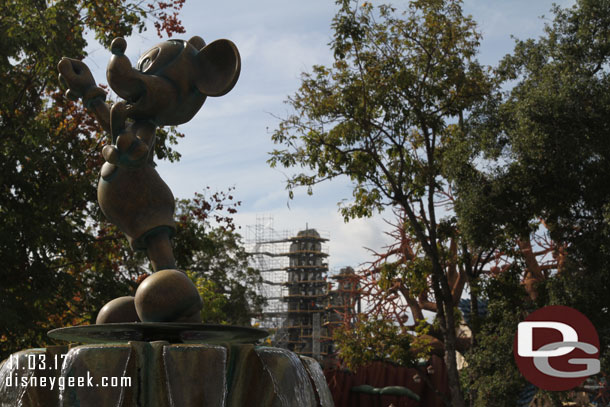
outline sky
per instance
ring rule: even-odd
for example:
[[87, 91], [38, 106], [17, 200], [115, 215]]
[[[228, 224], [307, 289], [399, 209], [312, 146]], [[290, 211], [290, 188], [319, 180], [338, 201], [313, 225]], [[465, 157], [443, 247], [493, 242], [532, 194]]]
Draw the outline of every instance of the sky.
[[[198, 34], [208, 43], [221, 38], [233, 40], [240, 52], [242, 65], [240, 78], [232, 91], [221, 98], [209, 98], [194, 119], [178, 128], [186, 135], [175, 148], [183, 155], [178, 163], [160, 163], [156, 169], [178, 198], [189, 198], [209, 186], [213, 190], [225, 190], [229, 187], [235, 187], [233, 194], [242, 204], [235, 220], [245, 238], [251, 237], [251, 227], [264, 216], [276, 231], [299, 231], [308, 226], [319, 230], [329, 238], [329, 264], [331, 271], [347, 266], [356, 267], [372, 259], [369, 249], [379, 251], [391, 241], [384, 232], [391, 228], [386, 221], [394, 219], [391, 212], [377, 215], [370, 219], [358, 219], [345, 223], [338, 210], [338, 202], [351, 198], [352, 187], [346, 179], [338, 179], [315, 186], [312, 197], [303, 190], [296, 190], [294, 199], [289, 200], [284, 181], [294, 171], [289, 169], [271, 169], [266, 162], [274, 146], [270, 136], [282, 117], [286, 117], [291, 111], [284, 101], [299, 88], [301, 72], [307, 72], [316, 64], [329, 65], [333, 60], [328, 44], [332, 37], [331, 22], [337, 8], [333, 0], [296, 1], [292, 0], [241, 0], [207, 1], [187, 0], [180, 14], [186, 33], [173, 37], [186, 39]], [[551, 21], [553, 3], [566, 7], [573, 5], [575, 0], [465, 0], [463, 4], [464, 14], [473, 16], [483, 37], [478, 58], [482, 64], [494, 66], [506, 54], [512, 52], [515, 37], [519, 39], [536, 38], [542, 34], [544, 23]], [[134, 65], [141, 54], [162, 40], [152, 27], [148, 31], [128, 37], [126, 54]], [[111, 53], [91, 40], [86, 61], [98, 83], [105, 83], [105, 68]], [[393, 1], [394, 6], [404, 7], [406, 1]]]

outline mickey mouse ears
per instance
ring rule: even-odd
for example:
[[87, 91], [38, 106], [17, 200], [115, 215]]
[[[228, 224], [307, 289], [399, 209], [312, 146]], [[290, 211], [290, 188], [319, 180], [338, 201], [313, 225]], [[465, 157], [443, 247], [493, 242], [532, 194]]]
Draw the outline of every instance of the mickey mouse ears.
[[[219, 39], [202, 47], [196, 57], [199, 68], [199, 76], [196, 82], [196, 86], [200, 92], [207, 96], [221, 96], [227, 93], [233, 88], [239, 77], [241, 68], [241, 61], [238, 49], [232, 41], [224, 39]], [[194, 45], [193, 43], [198, 41], [194, 38], [188, 41]]]

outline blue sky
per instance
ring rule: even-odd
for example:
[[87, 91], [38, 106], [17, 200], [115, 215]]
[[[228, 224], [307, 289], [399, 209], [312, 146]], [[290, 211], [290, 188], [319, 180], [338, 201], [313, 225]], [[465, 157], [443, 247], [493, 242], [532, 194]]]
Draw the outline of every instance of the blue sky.
[[[284, 181], [290, 170], [272, 169], [266, 164], [268, 154], [274, 147], [270, 137], [280, 117], [286, 116], [290, 109], [282, 102], [298, 89], [300, 72], [307, 71], [315, 64], [329, 64], [333, 58], [328, 46], [332, 34], [329, 26], [337, 8], [333, 0], [288, 1], [272, 0], [249, 1], [245, 0], [205, 1], [187, 0], [181, 15], [187, 33], [176, 37], [186, 39], [198, 34], [208, 42], [221, 38], [231, 39], [239, 48], [242, 59], [241, 76], [234, 89], [222, 98], [209, 98], [194, 119], [179, 128], [186, 136], [176, 148], [183, 155], [179, 163], [160, 163], [158, 171], [177, 197], [187, 198], [209, 186], [214, 190], [224, 190], [229, 186], [235, 186], [235, 197], [243, 202], [236, 219], [245, 236], [247, 226], [255, 223], [257, 215], [273, 215], [275, 229], [298, 231], [307, 224], [331, 235], [329, 266], [334, 270], [347, 265], [356, 266], [371, 259], [364, 246], [378, 251], [388, 242], [383, 232], [388, 229], [382, 215], [369, 219], [355, 220], [345, 224], [338, 212], [338, 201], [351, 198], [351, 186], [343, 179], [316, 186], [313, 196], [297, 190], [293, 201], [288, 199]], [[472, 15], [483, 35], [479, 58], [482, 64], [495, 65], [501, 57], [512, 50], [514, 42], [511, 35], [521, 39], [541, 36], [544, 23], [550, 21], [552, 3], [565, 7], [574, 4], [574, 0], [464, 0], [464, 13]], [[111, 53], [91, 40], [86, 61], [98, 82], [105, 83], [105, 67]], [[135, 34], [127, 40], [127, 54], [134, 65], [141, 53], [160, 41], [153, 28], [141, 34]], [[394, 1], [394, 5], [401, 7], [405, 2]]]

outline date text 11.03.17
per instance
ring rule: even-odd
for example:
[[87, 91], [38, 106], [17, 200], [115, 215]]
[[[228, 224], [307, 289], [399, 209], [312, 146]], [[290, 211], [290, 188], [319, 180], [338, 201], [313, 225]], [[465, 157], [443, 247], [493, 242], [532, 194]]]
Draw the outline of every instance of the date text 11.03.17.
[[8, 361], [6, 361], [10, 370], [19, 370], [23, 371], [28, 370], [54, 370], [61, 369], [66, 354], [60, 354], [48, 355], [44, 353], [34, 354], [31, 353], [27, 354], [16, 354], [10, 355]]

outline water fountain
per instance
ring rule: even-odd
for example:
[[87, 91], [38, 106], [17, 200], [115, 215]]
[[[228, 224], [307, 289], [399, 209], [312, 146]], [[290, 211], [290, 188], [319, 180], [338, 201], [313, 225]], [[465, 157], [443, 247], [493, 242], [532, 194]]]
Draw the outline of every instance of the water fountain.
[[111, 44], [112, 55], [107, 70], [108, 85], [123, 99], [110, 107], [105, 101], [105, 91], [97, 86], [87, 66], [81, 61], [65, 58], [59, 63], [60, 81], [67, 89], [66, 95], [75, 100], [80, 98], [105, 131], [111, 135], [111, 142], [102, 149], [104, 160], [98, 185], [98, 200], [104, 215], [124, 232], [133, 250], [145, 250], [155, 272], [141, 283], [133, 297], [120, 297], [109, 302], [100, 310], [95, 324], [55, 329], [48, 334], [53, 338], [84, 344], [76, 347], [58, 346], [26, 350], [12, 355], [0, 365], [0, 407], [108, 407], [273, 406], [284, 407], [333, 406], [332, 399], [319, 365], [315, 360], [299, 356], [286, 350], [255, 345], [256, 341], [267, 336], [267, 332], [256, 328], [203, 324], [200, 315], [202, 301], [193, 283], [182, 271], [176, 269], [171, 240], [174, 232], [174, 196], [154, 168], [153, 155], [157, 126], [184, 124], [195, 115], [208, 96], [222, 96], [233, 88], [239, 77], [241, 62], [237, 47], [229, 40], [218, 40], [207, 44], [197, 35], [187, 41], [169, 40], [157, 45], [142, 55], [134, 68], [125, 54], [127, 45], [125, 39], [117, 38]]

